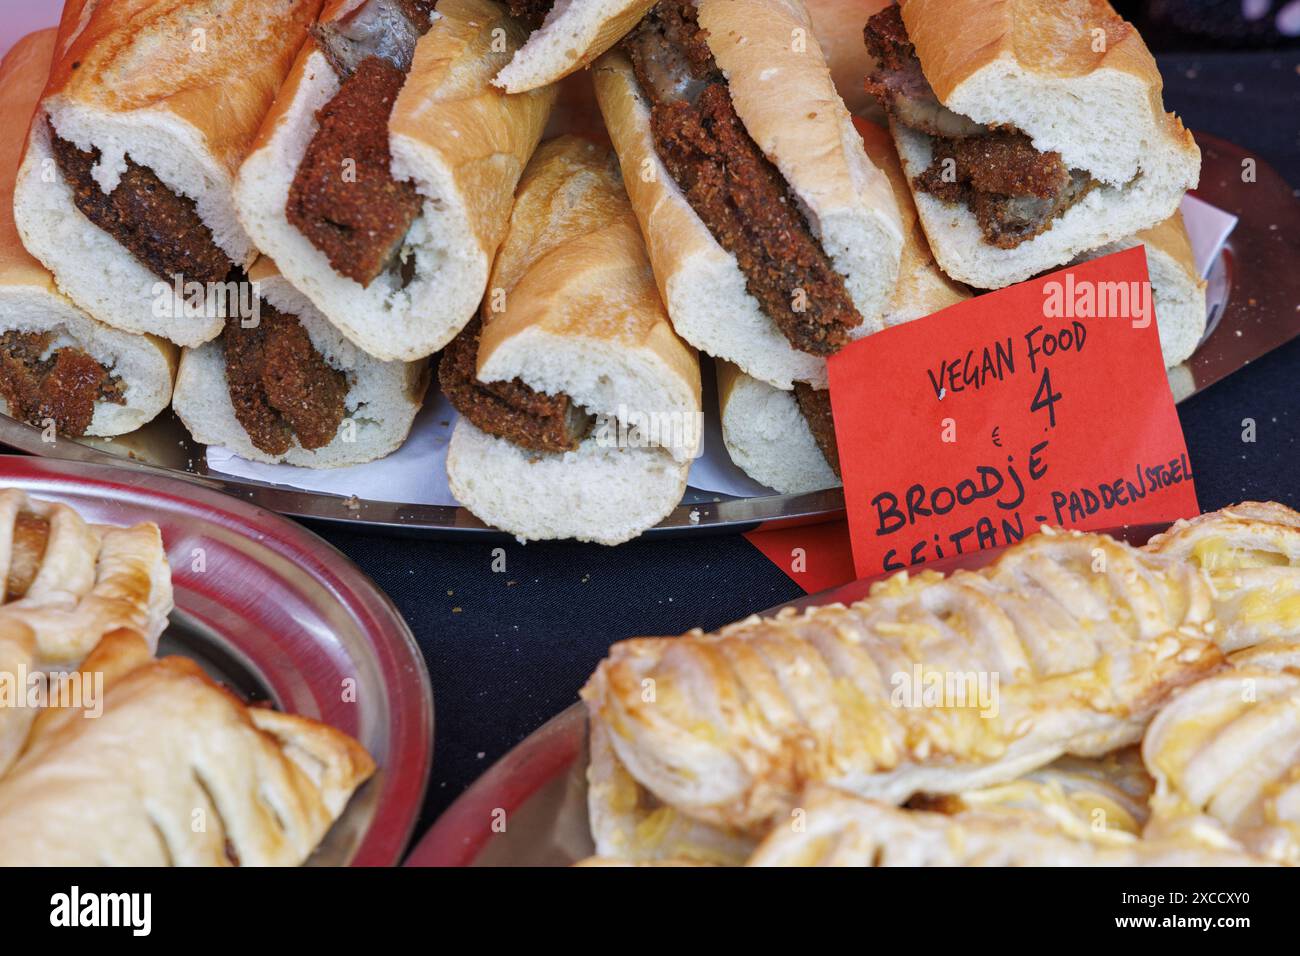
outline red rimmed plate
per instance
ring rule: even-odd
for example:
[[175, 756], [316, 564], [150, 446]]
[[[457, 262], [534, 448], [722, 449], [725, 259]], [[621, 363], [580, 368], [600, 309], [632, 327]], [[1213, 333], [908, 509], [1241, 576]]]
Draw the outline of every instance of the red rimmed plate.
[[[585, 708], [579, 703], [567, 708], [511, 750], [456, 800], [417, 844], [404, 866], [565, 866], [594, 854], [586, 802], [587, 724]], [[847, 584], [764, 611], [769, 616], [786, 607], [801, 608], [858, 601], [866, 595], [872, 583], [888, 574]], [[925, 564], [925, 568], [947, 574], [960, 569], [974, 569], [993, 562], [1004, 549], [992, 550]], [[1140, 525], [1102, 532], [1141, 546], [1168, 525]]]
[[388, 598], [344, 556], [310, 531], [261, 508], [188, 482], [141, 469], [0, 455], [0, 486], [20, 488], [32, 496], [66, 503], [90, 521], [121, 525], [151, 520], [159, 525], [172, 570], [176, 606], [158, 652], [192, 657], [217, 679], [250, 700], [268, 700], [279, 709], [323, 721], [356, 737], [381, 768], [358, 792], [308, 864], [313, 865], [395, 865], [400, 859], [421, 807], [432, 756], [433, 701], [427, 672], [410, 630]]

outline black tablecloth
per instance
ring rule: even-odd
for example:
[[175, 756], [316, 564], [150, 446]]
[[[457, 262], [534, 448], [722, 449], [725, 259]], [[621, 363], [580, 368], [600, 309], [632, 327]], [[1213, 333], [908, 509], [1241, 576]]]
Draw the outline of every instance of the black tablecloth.
[[[476, 776], [538, 726], [576, 700], [577, 691], [613, 641], [634, 635], [679, 633], [697, 625], [709, 629], [799, 596], [802, 592], [740, 536], [633, 542], [616, 549], [565, 543], [472, 544], [396, 539], [329, 528], [317, 528], [389, 593], [408, 620], [423, 651], [435, 692], [436, 738], [432, 776], [418, 836]], [[1296, 340], [1179, 407], [1203, 509], [1215, 509], [1243, 499], [1277, 500], [1300, 508], [1300, 397], [1300, 342]], [[1178, 112], [1190, 129], [1207, 131], [1239, 144], [1279, 170], [1291, 185], [1300, 184], [1300, 53], [1283, 54], [1204, 54], [1161, 57], [1167, 107]], [[1243, 418], [1257, 422], [1257, 441], [1242, 443]], [[506, 571], [493, 572], [493, 547], [505, 547]]]

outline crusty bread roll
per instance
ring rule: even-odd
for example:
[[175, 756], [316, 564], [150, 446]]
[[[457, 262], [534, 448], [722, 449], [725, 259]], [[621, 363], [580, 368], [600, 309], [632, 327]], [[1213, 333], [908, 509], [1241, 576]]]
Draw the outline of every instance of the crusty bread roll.
[[[792, 392], [780, 389], [744, 373], [730, 363], [719, 360], [717, 377], [719, 406], [724, 443], [733, 461], [749, 476], [783, 494], [802, 493], [840, 486], [841, 482], [826, 461]], [[904, 238], [898, 281], [882, 319], [883, 326], [892, 326], [926, 316], [969, 298], [971, 292], [941, 273], [933, 258], [888, 134], [883, 128], [863, 119], [854, 120], [872, 162], [888, 176], [900, 213]]]
[[[325, 254], [288, 221], [285, 210], [291, 184], [317, 127], [316, 113], [340, 88], [340, 80], [314, 37], [303, 47], [239, 174], [236, 195], [240, 218], [259, 247], [337, 328], [362, 350], [385, 361], [422, 359], [441, 348], [470, 321], [484, 293], [493, 255], [504, 234], [514, 188], [539, 139], [555, 99], [554, 87], [508, 96], [489, 82], [524, 40], [524, 30], [491, 0], [441, 0], [431, 27], [415, 47], [414, 59], [389, 121], [393, 177], [416, 183], [423, 207], [406, 240], [414, 251], [414, 276], [407, 285], [389, 271], [365, 286], [333, 270]], [[356, 13], [357, 0], [335, 0], [321, 18], [326, 25]]]
[[[981, 124], [1008, 124], [1026, 133], [1040, 152], [1059, 152], [1067, 168], [1085, 170], [1100, 183], [1038, 235], [1006, 250], [984, 242], [973, 212], [963, 203], [946, 203], [918, 189], [915, 194], [921, 219], [940, 265], [948, 275], [975, 288], [998, 289], [1067, 263], [1082, 252], [1124, 239], [1173, 215], [1184, 193], [1199, 181], [1200, 153], [1190, 133], [1173, 114], [1164, 112], [1161, 97], [1162, 81], [1154, 60], [1137, 32], [1103, 0], [1025, 0], [1011, 5], [1003, 0], [903, 0], [902, 17], [923, 69], [941, 104]], [[894, 122], [893, 130], [908, 179], [924, 173], [932, 161], [931, 137]]]
[[588, 65], [622, 38], [654, 5], [657, 0], [557, 0], [540, 28], [533, 31], [523, 46], [516, 51], [508, 64], [500, 70], [493, 82], [511, 93], [523, 92], [552, 83]]
[[1145, 246], [1160, 341], [1166, 367], [1171, 368], [1187, 360], [1199, 344], [1205, 332], [1207, 319], [1206, 282], [1200, 276], [1182, 216], [1179, 211], [1162, 222], [1135, 235], [1083, 254], [1076, 261], [1087, 261], [1141, 245]]
[[863, 43], [863, 28], [869, 18], [894, 0], [804, 0], [818, 40], [825, 54], [836, 88], [852, 114], [883, 120], [883, 113], [878, 103], [865, 90], [864, 77], [875, 68], [875, 62]]
[[235, 174], [320, 5], [320, 0], [301, 0], [288, 6], [281, 0], [142, 0], [114, 3], [68, 0], [63, 12], [52, 71], [32, 124], [15, 194], [15, 215], [25, 246], [53, 272], [62, 291], [94, 318], [125, 331], [154, 333], [181, 345], [196, 345], [215, 337], [223, 327], [220, 316], [177, 317], [172, 309], [154, 309], [161, 294], [173, 303], [164, 281], [107, 232], [92, 224], [74, 204], [72, 190], [55, 163], [49, 127], [82, 150], [99, 149], [98, 187], [114, 190], [129, 160], [152, 171], [174, 193], [192, 200], [213, 241], [234, 265], [247, 266], [256, 257], [256, 249], [236, 218], [231, 192]]
[[314, 347], [330, 367], [346, 372], [348, 380], [344, 419], [333, 439], [323, 447], [306, 449], [295, 439], [292, 447], [282, 455], [271, 455], [255, 446], [236, 417], [229, 392], [222, 338], [183, 352], [173, 400], [174, 409], [197, 443], [223, 446], [250, 460], [322, 468], [355, 464], [381, 458], [396, 450], [406, 439], [423, 399], [428, 381], [428, 361], [384, 362], [364, 353], [349, 341], [299, 292], [278, 272], [274, 261], [263, 256], [249, 271], [249, 277], [256, 285], [262, 298], [284, 314], [298, 317]]
[[744, 373], [731, 363], [717, 359], [717, 392], [723, 441], [731, 460], [751, 478], [782, 494], [797, 494], [838, 487], [842, 482], [829, 465], [792, 391], [780, 389]]
[[152, 659], [149, 647], [130, 629], [108, 633], [81, 668], [80, 680], [102, 679], [102, 697], [45, 709], [34, 724], [24, 754], [0, 784], [0, 866], [284, 866], [304, 863], [344, 810], [353, 793], [375, 770], [375, 762], [355, 740], [326, 724], [262, 707], [248, 706], [208, 677], [196, 662], [179, 656]]
[[[727, 78], [734, 109], [753, 140], [778, 169], [802, 205], [813, 233], [844, 280], [850, 298], [864, 321], [849, 333], [857, 338], [881, 328], [880, 318], [897, 279], [903, 235], [887, 177], [869, 160], [834, 85], [805, 10], [794, 0], [699, 0], [698, 15], [716, 62]], [[796, 380], [826, 387], [824, 359], [795, 349], [746, 288], [746, 280], [734, 256], [724, 250], [691, 207], [656, 152], [650, 126], [650, 109], [626, 56], [616, 50], [601, 59], [594, 72], [598, 101], [623, 168], [624, 180], [646, 239], [660, 289], [678, 334], [702, 351], [732, 362], [751, 375], [787, 390]]]
[[[83, 434], [91, 436], [113, 436], [130, 432], [154, 418], [170, 402], [177, 361], [176, 346], [153, 336], [128, 334], [94, 320], [59, 292], [49, 271], [25, 250], [14, 221], [14, 186], [26, 127], [48, 75], [56, 38], [54, 28], [23, 37], [9, 52], [0, 66], [0, 128], [7, 132], [0, 144], [0, 337], [8, 333], [51, 335], [50, 350], [69, 347], [84, 352], [121, 381], [122, 404], [100, 398], [94, 402], [92, 417]], [[11, 408], [0, 386], [0, 412], [14, 416], [18, 410]], [[0, 367], [0, 380], [7, 373]]]
[[[697, 355], [675, 335], [656, 289], [640, 234], [610, 151], [574, 136], [543, 143], [522, 178], [508, 234], [495, 263], [478, 354], [478, 379], [489, 382], [518, 380], [540, 393], [565, 395], [599, 421], [573, 452], [543, 454], [480, 430], [463, 417], [456, 425], [446, 460], [450, 487], [457, 499], [484, 521], [524, 539], [571, 538], [614, 545], [631, 538], [663, 518], [682, 499], [689, 464], [699, 448], [700, 381]], [[619, 441], [618, 427], [654, 414], [663, 426], [642, 440]]]

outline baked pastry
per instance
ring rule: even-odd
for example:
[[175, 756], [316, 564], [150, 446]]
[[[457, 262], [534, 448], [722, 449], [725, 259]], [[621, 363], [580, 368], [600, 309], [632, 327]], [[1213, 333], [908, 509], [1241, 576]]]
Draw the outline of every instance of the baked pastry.
[[737, 866], [743, 864], [755, 847], [756, 841], [752, 836], [737, 829], [711, 825], [691, 818], [659, 800], [635, 779], [618, 760], [609, 743], [609, 732], [603, 724], [592, 722], [589, 739], [590, 759], [587, 774], [587, 802], [591, 831], [598, 856], [606, 860], [615, 859], [629, 863], [658, 863], [683, 862]]
[[79, 671], [84, 680], [103, 673], [102, 711], [93, 720], [90, 707], [47, 708], [37, 719], [22, 757], [0, 784], [0, 866], [169, 865], [297, 865], [305, 861], [341, 813], [355, 790], [374, 770], [373, 761], [357, 743], [343, 733], [310, 720], [246, 705], [207, 678], [196, 663], [178, 656], [152, 660], [147, 642], [131, 630], [107, 634]]
[[1300, 514], [1278, 503], [1248, 502], [1175, 523], [1168, 531], [1150, 540], [1147, 551], [1187, 561], [1205, 571], [1213, 585], [1214, 613], [1221, 627], [1217, 639], [1224, 651], [1235, 651], [1269, 641], [1300, 641]]
[[26, 625], [35, 635], [36, 654], [43, 666], [75, 666], [111, 630], [128, 627], [140, 634], [154, 648], [173, 607], [170, 571], [158, 527], [150, 522], [127, 528], [87, 523], [71, 506], [30, 498], [19, 489], [0, 490], [0, 577], [5, 581], [4, 602], [0, 607], [0, 622]]
[[787, 813], [806, 784], [821, 782], [888, 802], [901, 803], [917, 792], [954, 793], [1006, 782], [1066, 755], [1097, 756], [1138, 741], [1150, 717], [1172, 691], [1222, 666], [1223, 659], [1210, 634], [1211, 592], [1206, 579], [1189, 564], [1090, 533], [1043, 532], [1008, 550], [993, 564], [977, 572], [899, 574], [875, 585], [868, 598], [850, 607], [836, 605], [742, 621], [711, 635], [696, 630], [676, 639], [644, 638], [616, 643], [582, 692], [593, 722], [606, 728], [614, 754], [632, 776], [662, 801], [697, 820], [756, 833]]
[[124, 626], [138, 632], [152, 649], [166, 625], [173, 604], [170, 573], [157, 525], [143, 524], [128, 528], [87, 524], [70, 506], [30, 498], [19, 489], [0, 490], [0, 578], [5, 584], [0, 600], [0, 675], [17, 685], [12, 690], [23, 697], [0, 695], [0, 775], [5, 772], [25, 740], [36, 710], [28, 705], [25, 690], [30, 676], [38, 672], [77, 666], [107, 632]]
[[1015, 780], [987, 788], [950, 795], [921, 796], [909, 802], [911, 808], [954, 814], [971, 810], [990, 815], [1006, 814], [1017, 818], [1032, 812], [1052, 822], [1065, 834], [1094, 841], [1110, 838], [1122, 842], [1141, 834], [1149, 815], [1148, 802], [1155, 784], [1142, 761], [1139, 747], [1133, 746], [1094, 759], [1066, 757]]
[[1207, 847], [1190, 840], [1100, 842], [1068, 835], [1032, 811], [1017, 815], [965, 812], [953, 816], [902, 809], [818, 785], [804, 794], [793, 818], [774, 827], [747, 864], [751, 866], [1258, 866], [1261, 860], [1236, 850]]
[[0, 206], [0, 412], [43, 429], [51, 420], [60, 436], [113, 436], [130, 432], [156, 417], [169, 403], [177, 364], [177, 348], [163, 339], [120, 331], [95, 320], [59, 292], [52, 274], [24, 248], [13, 218], [14, 185], [26, 129], [49, 72], [57, 32], [51, 29], [28, 35], [16, 43], [0, 64]]
[[1157, 783], [1146, 835], [1194, 838], [1208, 844], [1239, 848], [1284, 863], [1300, 866], [1300, 671], [1264, 666], [1266, 654], [1251, 654], [1255, 662], [1210, 677], [1179, 694], [1154, 717], [1142, 744], [1143, 759]]

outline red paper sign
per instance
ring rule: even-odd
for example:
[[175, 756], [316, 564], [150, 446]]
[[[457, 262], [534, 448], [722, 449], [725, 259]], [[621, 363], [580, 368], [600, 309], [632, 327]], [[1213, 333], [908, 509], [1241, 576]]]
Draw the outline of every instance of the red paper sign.
[[854, 567], [847, 526], [842, 520], [816, 524], [745, 533], [744, 537], [809, 595], [851, 582], [855, 578]]
[[1160, 351], [1144, 247], [1138, 247], [964, 302], [923, 319], [891, 328], [852, 344], [829, 361], [829, 380], [856, 574], [863, 577], [1021, 540], [1045, 524], [1090, 530], [1162, 521], [1199, 513], [1189, 462]]

